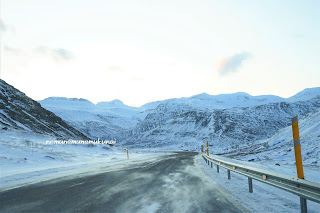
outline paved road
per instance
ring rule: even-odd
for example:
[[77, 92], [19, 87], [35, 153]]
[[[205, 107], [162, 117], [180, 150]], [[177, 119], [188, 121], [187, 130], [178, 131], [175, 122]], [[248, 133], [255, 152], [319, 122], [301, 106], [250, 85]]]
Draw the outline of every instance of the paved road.
[[180, 153], [175, 155], [169, 155], [156, 158], [148, 161], [132, 162], [129, 161], [126, 165], [113, 165], [101, 168], [101, 173], [78, 174], [70, 177], [66, 177], [34, 184], [1, 192], [0, 195], [0, 212], [117, 212], [121, 213], [130, 212], [220, 212], [243, 212], [244, 210], [241, 206], [229, 198], [222, 188], [202, 171], [197, 162], [197, 153]]

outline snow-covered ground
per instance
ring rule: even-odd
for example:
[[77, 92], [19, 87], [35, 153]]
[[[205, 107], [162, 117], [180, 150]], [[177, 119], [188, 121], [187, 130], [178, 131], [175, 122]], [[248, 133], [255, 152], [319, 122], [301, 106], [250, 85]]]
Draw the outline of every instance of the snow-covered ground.
[[[85, 145], [46, 144], [46, 140], [56, 140], [55, 137], [37, 134], [25, 131], [9, 130], [0, 129], [0, 190], [3, 190], [31, 183], [59, 177], [79, 173], [97, 171], [99, 167], [105, 166], [109, 164], [124, 163], [121, 161], [128, 161], [126, 151], [122, 147], [105, 145], [96, 145], [92, 147]], [[141, 152], [129, 150], [129, 161], [133, 161], [143, 159], [164, 155], [163, 153], [156, 153], [151, 150], [147, 152]]]
[[[248, 188], [248, 180], [245, 176], [232, 172], [231, 173], [231, 180], [228, 180], [227, 175], [227, 169], [221, 168], [218, 174], [216, 170], [216, 165], [212, 168], [206, 164], [201, 155], [198, 155], [198, 162], [203, 170], [210, 176], [213, 178], [213, 181], [217, 182], [231, 195], [234, 200], [239, 202], [251, 212], [300, 212], [300, 202], [299, 197], [293, 194], [255, 180], [253, 180], [253, 193], [249, 193]], [[296, 168], [292, 165], [277, 166], [267, 161], [257, 163], [255, 162], [249, 162], [236, 160], [214, 155], [211, 155], [211, 157], [223, 160], [225, 160], [265, 170], [291, 176], [296, 177]], [[318, 167], [308, 166], [304, 168], [305, 179], [311, 181], [320, 183], [320, 171]], [[307, 200], [308, 212], [319, 213], [320, 204]]]

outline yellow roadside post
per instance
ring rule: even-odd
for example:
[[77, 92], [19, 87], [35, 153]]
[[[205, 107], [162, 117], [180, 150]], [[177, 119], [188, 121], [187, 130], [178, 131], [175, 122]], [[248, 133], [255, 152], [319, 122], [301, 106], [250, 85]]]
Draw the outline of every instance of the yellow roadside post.
[[296, 116], [291, 119], [292, 123], [293, 138], [295, 154], [296, 164], [297, 174], [298, 178], [304, 179], [303, 165], [302, 162], [301, 149], [299, 133], [298, 118], [298, 116]]
[[208, 144], [208, 140], [207, 142], [207, 156], [209, 156], [209, 151]]
[[[293, 140], [294, 144], [295, 155], [297, 174], [298, 178], [304, 179], [303, 165], [302, 161], [301, 150], [300, 138], [299, 134], [298, 117], [299, 116], [296, 116], [291, 119], [292, 123]], [[300, 203], [301, 211], [302, 213], [306, 213], [307, 211], [307, 201], [305, 198], [301, 197], [300, 198]]]
[[202, 145], [201, 147], [201, 151], [203, 154], [204, 150], [204, 145]]
[[127, 149], [127, 159], [129, 159], [129, 154]]

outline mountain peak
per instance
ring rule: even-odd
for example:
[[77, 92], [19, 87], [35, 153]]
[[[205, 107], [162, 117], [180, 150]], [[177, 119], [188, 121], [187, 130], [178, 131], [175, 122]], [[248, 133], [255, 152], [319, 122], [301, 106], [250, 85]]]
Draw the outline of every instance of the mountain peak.
[[293, 96], [292, 96], [287, 99], [289, 102], [302, 101], [308, 100], [320, 95], [320, 87], [315, 87], [313, 88], [307, 88], [298, 93]]
[[58, 97], [47, 97], [49, 98], [45, 98], [45, 99], [41, 101], [71, 101], [75, 102], [76, 101], [85, 102], [89, 102], [91, 103], [89, 100], [81, 98], [74, 98]]
[[201, 93], [190, 97], [192, 99], [206, 99], [211, 97], [213, 96], [206, 93]]
[[93, 103], [86, 99], [80, 98], [74, 98], [56, 97], [50, 97], [43, 100], [39, 101], [38, 101], [42, 106], [46, 106], [49, 110], [52, 110], [52, 107], [67, 107], [67, 108], [71, 107], [75, 109], [89, 108], [90, 109], [95, 106], [94, 105]]
[[111, 101], [99, 102], [95, 105], [97, 106], [102, 107], [130, 107], [126, 105], [122, 102], [122, 101], [118, 99], [115, 99]]
[[108, 103], [113, 104], [120, 104], [124, 105], [124, 104], [121, 100], [117, 99], [115, 99], [111, 101]]

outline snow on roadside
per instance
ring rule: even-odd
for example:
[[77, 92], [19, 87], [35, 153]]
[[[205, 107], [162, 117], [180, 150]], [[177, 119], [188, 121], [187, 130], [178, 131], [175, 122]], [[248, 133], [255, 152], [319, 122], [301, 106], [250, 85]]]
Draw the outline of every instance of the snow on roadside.
[[[201, 155], [198, 155], [198, 162], [200, 166], [204, 171], [207, 174], [222, 186], [231, 196], [234, 200], [240, 203], [251, 212], [300, 212], [300, 202], [299, 197], [290, 193], [264, 183], [254, 180], [253, 181], [253, 193], [249, 193], [248, 188], [248, 182], [247, 177], [233, 172], [231, 172], [231, 180], [227, 180], [227, 170], [223, 168], [220, 168], [220, 173], [217, 173], [216, 166], [212, 168], [206, 164]], [[282, 167], [271, 165], [270, 166], [256, 163], [239, 161], [238, 160], [228, 159], [228, 161], [232, 161], [261, 169], [279, 173], [294, 176], [295, 168], [290, 166]], [[320, 182], [319, 178], [320, 172], [318, 168], [306, 167], [304, 169], [307, 180]], [[309, 213], [319, 213], [320, 204], [308, 200], [307, 203]], [[226, 160], [226, 158], [219, 156], [212, 156], [222, 160]]]
[[122, 147], [105, 145], [96, 145], [92, 147], [85, 145], [46, 144], [46, 140], [57, 140], [53, 137], [19, 130], [4, 130], [0, 129], [0, 191], [5, 190], [27, 184], [74, 174], [88, 172], [95, 172], [101, 168], [109, 165], [113, 165], [119, 162], [118, 169], [122, 166], [119, 164], [123, 161], [133, 162], [134, 161], [163, 155], [163, 153], [147, 152], [142, 152], [129, 150], [129, 159], [128, 161], [126, 152]]

